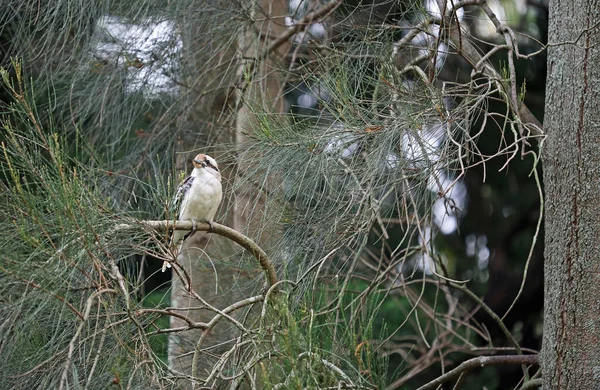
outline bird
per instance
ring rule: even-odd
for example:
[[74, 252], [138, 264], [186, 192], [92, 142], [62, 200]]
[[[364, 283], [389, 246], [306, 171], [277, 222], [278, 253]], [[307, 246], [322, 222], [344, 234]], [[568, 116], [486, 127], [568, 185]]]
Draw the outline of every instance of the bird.
[[[171, 248], [175, 254], [180, 253], [184, 240], [193, 235], [196, 231], [196, 221], [207, 222], [210, 226], [210, 231], [214, 229], [213, 220], [222, 199], [222, 193], [221, 174], [215, 159], [205, 154], [199, 154], [192, 160], [194, 167], [191, 174], [182, 181], [174, 198], [175, 205], [179, 207], [178, 221], [191, 220], [193, 223], [193, 229], [189, 232], [182, 230], [174, 230], [171, 240]], [[161, 268], [163, 272], [172, 265], [166, 260]]]

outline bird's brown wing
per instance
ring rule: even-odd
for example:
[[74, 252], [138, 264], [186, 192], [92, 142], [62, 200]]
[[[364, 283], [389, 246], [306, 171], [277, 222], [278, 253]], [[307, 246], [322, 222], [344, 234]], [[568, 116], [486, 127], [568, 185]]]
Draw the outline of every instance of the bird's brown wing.
[[[173, 209], [176, 213], [179, 220], [179, 218], [183, 201], [185, 194], [189, 191], [194, 180], [194, 177], [188, 176], [182, 181], [178, 187], [176, 194], [173, 199]], [[182, 241], [186, 238], [189, 232], [177, 230], [173, 232], [169, 246], [174, 253], [176, 253], [182, 248], [180, 247], [178, 251], [176, 248], [177, 245], [181, 245]], [[165, 261], [163, 265], [162, 269], [163, 273], [166, 269], [171, 267], [170, 263]]]
[[176, 194], [173, 200], [173, 206], [176, 211], [178, 216], [179, 216], [183, 199], [191, 187], [194, 180], [194, 176], [188, 176], [181, 182], [179, 186]]

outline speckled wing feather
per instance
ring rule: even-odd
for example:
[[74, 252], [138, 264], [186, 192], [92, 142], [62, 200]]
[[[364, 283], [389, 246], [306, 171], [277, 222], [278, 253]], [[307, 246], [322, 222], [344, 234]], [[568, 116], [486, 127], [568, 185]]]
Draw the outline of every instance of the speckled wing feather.
[[173, 204], [174, 210], [177, 210], [177, 215], [179, 219], [180, 216], [181, 208], [185, 195], [190, 189], [194, 180], [194, 176], [188, 176], [182, 181], [178, 187], [177, 192], [173, 200]]
[[[178, 187], [176, 194], [173, 199], [173, 210], [176, 210], [177, 219], [179, 220], [181, 217], [182, 208], [186, 194], [190, 189], [195, 178], [190, 175], [183, 180]], [[185, 231], [177, 230], [173, 232], [171, 239], [170, 247], [174, 250], [176, 246], [180, 246], [183, 240], [189, 232]], [[163, 265], [163, 273], [166, 268], [172, 266], [168, 263], [166, 261]]]

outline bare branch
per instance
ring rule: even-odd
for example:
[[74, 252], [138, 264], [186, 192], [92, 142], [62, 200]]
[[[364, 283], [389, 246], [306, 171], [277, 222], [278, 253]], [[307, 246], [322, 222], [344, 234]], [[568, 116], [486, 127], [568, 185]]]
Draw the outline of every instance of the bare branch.
[[[511, 108], [516, 117], [520, 117], [525, 125], [529, 124], [528, 128], [531, 130], [534, 135], [543, 135], [542, 124], [531, 112], [523, 102], [519, 103], [516, 98], [516, 88], [514, 76], [514, 65], [512, 65], [510, 73], [511, 80], [511, 89], [510, 98]], [[460, 55], [478, 70], [476, 65], [480, 64], [483, 57], [473, 45], [469, 41], [461, 39], [459, 26], [450, 29], [449, 39], [459, 52]], [[508, 27], [500, 23], [495, 16], [489, 9], [484, 1], [478, 1], [473, 4], [479, 3], [497, 28], [498, 32], [505, 34], [506, 46], [514, 49], [515, 43], [507, 29]], [[502, 80], [502, 76], [490, 65], [484, 67], [484, 72], [494, 79]], [[512, 64], [512, 53], [508, 53], [509, 62]]]
[[280, 46], [288, 41], [288, 39], [311, 23], [315, 21], [319, 18], [328, 14], [337, 8], [343, 2], [340, 0], [336, 0], [326, 4], [326, 5], [319, 9], [307, 14], [297, 22], [291, 26], [274, 41], [270, 44], [266, 50], [260, 55], [258, 59], [261, 60], [265, 58]]
[[[470, 359], [462, 363], [454, 369], [419, 388], [418, 390], [423, 390], [434, 389], [443, 383], [458, 377], [462, 374], [467, 372], [472, 369], [478, 367], [482, 367], [492, 365], [528, 364], [538, 364], [538, 355], [504, 355], [502, 356], [482, 356]], [[392, 389], [397, 388], [393, 385], [387, 388]]]

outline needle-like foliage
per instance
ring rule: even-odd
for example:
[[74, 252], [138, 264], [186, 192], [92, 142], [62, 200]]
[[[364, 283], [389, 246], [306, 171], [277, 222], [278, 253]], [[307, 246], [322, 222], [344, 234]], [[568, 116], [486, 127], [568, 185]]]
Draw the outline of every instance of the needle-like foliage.
[[[537, 163], [535, 141], [543, 135], [518, 93], [513, 57], [522, 58], [510, 29], [499, 22], [484, 1], [451, 3], [433, 13], [430, 3], [381, 1], [372, 4], [310, 1], [292, 2], [286, 18], [276, 14], [272, 2], [145, 1], [135, 2], [93, 1], [25, 2], [14, 0], [0, 6], [3, 84], [0, 182], [0, 344], [2, 388], [156, 388], [229, 385], [256, 388], [395, 388], [418, 381], [421, 372], [445, 372], [449, 353], [472, 353], [485, 343], [487, 354], [496, 352], [486, 328], [471, 320], [474, 306], [490, 309], [454, 275], [452, 258], [435, 246], [435, 239], [449, 219], [457, 230], [466, 201], [461, 181], [469, 169], [500, 157], [507, 161], [531, 154]], [[226, 254], [202, 252], [214, 262], [204, 270], [199, 259], [185, 264], [168, 249], [170, 224], [147, 220], [171, 220], [177, 215], [170, 200], [185, 164], [185, 156], [200, 149], [216, 153], [225, 178], [226, 199], [221, 212], [247, 236], [243, 246]], [[467, 4], [494, 23], [504, 44], [494, 43], [489, 55], [481, 54], [461, 22]], [[195, 291], [193, 266], [200, 270], [226, 300], [216, 302]], [[172, 302], [150, 307], [150, 302], [161, 301], [171, 280], [152, 274], [164, 260], [173, 261]], [[176, 366], [165, 355], [166, 337], [185, 346], [189, 365]], [[478, 140], [485, 131], [500, 140], [496, 151], [479, 150]], [[522, 355], [519, 345], [498, 316], [493, 317], [513, 349]], [[214, 264], [231, 266], [224, 272], [244, 275], [228, 285], [221, 281], [223, 271]], [[497, 68], [489, 60], [494, 53], [508, 53], [505, 65]], [[227, 329], [215, 345], [206, 341], [218, 329]], [[202, 310], [209, 313], [208, 321], [193, 316]], [[499, 103], [501, 113], [489, 110], [490, 102]]]

